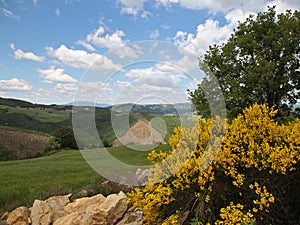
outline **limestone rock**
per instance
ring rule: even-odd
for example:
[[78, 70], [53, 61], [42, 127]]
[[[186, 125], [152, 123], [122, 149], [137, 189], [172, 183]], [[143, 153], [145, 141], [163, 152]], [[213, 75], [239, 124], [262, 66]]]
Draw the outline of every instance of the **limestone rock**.
[[32, 208], [30, 217], [32, 222], [32, 225], [48, 225], [52, 222], [51, 219], [52, 215], [52, 211], [49, 205], [44, 201], [39, 200], [35, 200]]
[[24, 207], [20, 207], [18, 208], [17, 208], [10, 213], [7, 219], [7, 224], [10, 225], [28, 225], [29, 223], [30, 212], [28, 208]]
[[121, 193], [109, 195], [105, 200], [100, 206], [94, 205], [93, 205], [87, 209], [87, 224], [108, 225], [116, 224], [115, 223], [118, 219], [122, 218], [128, 207], [128, 205], [124, 202], [122, 201], [127, 197], [123, 192], [119, 192]]
[[53, 224], [54, 225], [86, 225], [88, 224], [84, 223], [83, 219], [83, 215], [76, 212], [72, 212], [74, 213], [71, 213], [67, 215], [56, 220]]
[[87, 208], [93, 205], [95, 205], [99, 206], [105, 201], [105, 197], [101, 194], [98, 194], [98, 195], [91, 197], [86, 197], [75, 200], [76, 201], [68, 204], [67, 204], [65, 208], [64, 209], [64, 215], [66, 215], [76, 212], [80, 214], [82, 214], [86, 212]]
[[115, 225], [142, 225], [143, 223], [142, 219], [143, 215], [143, 212], [141, 211], [130, 211], [126, 212], [122, 219]]
[[65, 206], [71, 201], [69, 199], [71, 195], [69, 194], [70, 195], [62, 196], [57, 196], [51, 197], [46, 200], [45, 201], [51, 209], [52, 216], [51, 217], [51, 221], [52, 223], [58, 219], [59, 218], [64, 216], [64, 210]]

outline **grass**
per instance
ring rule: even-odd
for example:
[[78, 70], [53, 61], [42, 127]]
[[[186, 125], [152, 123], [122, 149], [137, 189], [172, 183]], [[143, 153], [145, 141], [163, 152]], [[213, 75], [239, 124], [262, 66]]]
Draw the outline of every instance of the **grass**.
[[[86, 162], [78, 150], [65, 150], [54, 154], [38, 158], [22, 160], [0, 162], [0, 215], [22, 205], [30, 207], [35, 199], [45, 199], [51, 196], [72, 193], [77, 193], [86, 188], [92, 186], [99, 186], [99, 192], [101, 192], [101, 184], [104, 179], [97, 174]], [[108, 152], [117, 159], [127, 164], [139, 166], [140, 165], [150, 165], [146, 157], [149, 151], [139, 151], [124, 147], [114, 147], [107, 150]], [[160, 150], [169, 150], [169, 145], [161, 145], [156, 148]], [[137, 149], [142, 149], [142, 146], [136, 146]], [[152, 146], [146, 146], [146, 149], [151, 149]]]
[[0, 214], [6, 211], [22, 205], [28, 206], [32, 205], [34, 199], [44, 199], [52, 195], [72, 193], [78, 192], [93, 182], [99, 177], [96, 173], [83, 159], [79, 151], [73, 151], [62, 151], [52, 155], [39, 158], [2, 162], [0, 162]]
[[109, 153], [117, 159], [127, 164], [137, 166], [150, 165], [150, 163], [147, 158], [148, 152], [155, 148], [158, 150], [161, 150], [165, 151], [170, 149], [170, 145], [160, 145], [156, 147], [155, 145], [139, 146], [134, 145], [136, 146], [132, 146], [133, 149], [130, 149], [130, 146], [126, 147], [127, 146], [113, 147], [108, 149]]
[[0, 109], [5, 109], [9, 112], [7, 113], [17, 113], [24, 114], [43, 122], [48, 122], [55, 123], [60, 122], [66, 120], [70, 117], [70, 112], [59, 110], [52, 109], [48, 109], [48, 111], [43, 111], [38, 109], [34, 109], [20, 108], [12, 107], [4, 105], [0, 105]]
[[[4, 147], [8, 150], [14, 155], [16, 159], [19, 158], [31, 158], [39, 154], [44, 153], [46, 148], [50, 147], [49, 138], [47, 135], [35, 132], [18, 129], [10, 127], [0, 126], [0, 146]], [[5, 158], [5, 152], [0, 153], [0, 160], [3, 160], [3, 156]]]

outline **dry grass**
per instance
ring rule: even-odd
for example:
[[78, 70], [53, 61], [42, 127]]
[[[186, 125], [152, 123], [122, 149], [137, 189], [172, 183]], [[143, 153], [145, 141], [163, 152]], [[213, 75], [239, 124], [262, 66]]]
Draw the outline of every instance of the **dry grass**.
[[39, 153], [43, 153], [48, 146], [49, 148], [49, 137], [45, 135], [24, 131], [14, 129], [6, 127], [0, 127], [0, 146], [4, 147], [13, 153], [18, 158], [26, 158], [35, 156]]

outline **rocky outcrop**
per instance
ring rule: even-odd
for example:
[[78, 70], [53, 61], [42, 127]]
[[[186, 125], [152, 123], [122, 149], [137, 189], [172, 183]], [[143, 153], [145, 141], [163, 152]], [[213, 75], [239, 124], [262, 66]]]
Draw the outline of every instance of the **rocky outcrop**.
[[8, 225], [83, 225], [141, 225], [143, 213], [129, 206], [125, 201], [127, 197], [122, 191], [117, 194], [112, 194], [106, 197], [100, 194], [92, 197], [88, 197], [77, 199], [73, 202], [69, 202], [70, 195], [52, 197], [44, 201], [39, 200], [35, 200], [31, 209], [24, 207], [17, 208], [9, 214], [7, 221]]
[[132, 145], [148, 145], [165, 143], [164, 139], [161, 133], [155, 129], [150, 125], [152, 124], [148, 121], [144, 119], [139, 119], [125, 134], [125, 135], [113, 141], [112, 146], [117, 147], [115, 146]]

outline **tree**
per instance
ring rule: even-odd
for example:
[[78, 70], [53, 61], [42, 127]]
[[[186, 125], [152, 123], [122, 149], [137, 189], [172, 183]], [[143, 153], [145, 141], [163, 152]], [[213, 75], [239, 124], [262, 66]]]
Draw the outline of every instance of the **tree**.
[[74, 136], [73, 129], [69, 127], [65, 127], [63, 126], [57, 130], [54, 136], [55, 138], [55, 142], [57, 142], [59, 144], [60, 148], [67, 148], [74, 149], [78, 149], [78, 147]]
[[[251, 14], [244, 23], [239, 23], [237, 28], [226, 43], [219, 45], [210, 46], [203, 59], [199, 63], [202, 70], [207, 73], [213, 73], [218, 81], [226, 102], [227, 113], [230, 118], [234, 118], [238, 114], [242, 112], [242, 109], [255, 103], [265, 104], [278, 110], [278, 116], [288, 115], [291, 111], [291, 107], [300, 99], [300, 46], [299, 42], [300, 38], [300, 12], [288, 10], [286, 12], [277, 15], [274, 7], [268, 7], [268, 11], [258, 14], [256, 18]], [[207, 96], [209, 94], [213, 95], [215, 92], [204, 93], [201, 87], [210, 85], [211, 80], [208, 75], [202, 82], [195, 91], [189, 91], [190, 97], [199, 114], [205, 115], [209, 114]]]

